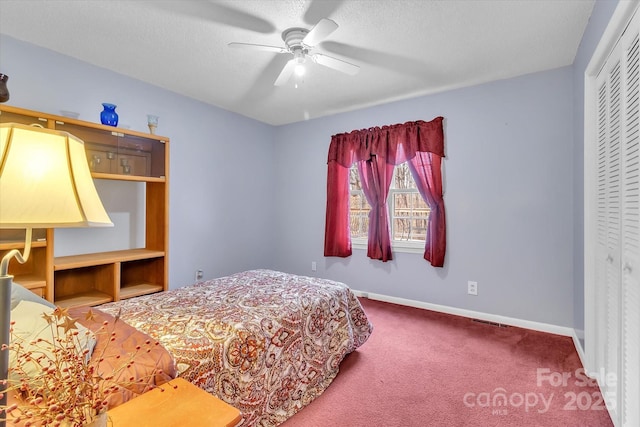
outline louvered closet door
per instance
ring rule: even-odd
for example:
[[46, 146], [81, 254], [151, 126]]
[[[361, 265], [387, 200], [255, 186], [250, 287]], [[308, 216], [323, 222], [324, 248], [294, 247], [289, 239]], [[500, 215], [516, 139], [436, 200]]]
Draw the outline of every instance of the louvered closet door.
[[[640, 119], [639, 106], [640, 52], [639, 41], [640, 15], [635, 14], [596, 78], [597, 98], [596, 174], [595, 189], [595, 280], [595, 329], [597, 345], [593, 357], [600, 378], [600, 385], [615, 425], [640, 427], [640, 178]], [[614, 380], [604, 375], [615, 375]]]
[[640, 426], [640, 247], [640, 185], [639, 181], [640, 165], [640, 118], [639, 107], [640, 55], [639, 38], [640, 16], [636, 13], [635, 19], [623, 39], [623, 46], [630, 46], [625, 52], [624, 68], [625, 94], [623, 98], [624, 108], [624, 133], [621, 146], [621, 154], [623, 162], [621, 181], [622, 271], [621, 295], [622, 299], [621, 327], [621, 386], [622, 398], [621, 413], [624, 426]]
[[[621, 223], [620, 212], [621, 208], [620, 191], [621, 157], [620, 152], [621, 130], [621, 64], [619, 60], [608, 62], [597, 78], [598, 96], [598, 158], [597, 169], [598, 173], [597, 188], [597, 251], [596, 278], [598, 284], [596, 301], [598, 338], [601, 343], [596, 356], [596, 366], [606, 373], [613, 373], [618, 377], [620, 332], [620, 243]], [[618, 405], [617, 401], [619, 382], [601, 382], [601, 390], [607, 401], [613, 418], [617, 418]], [[603, 372], [597, 372], [601, 377]]]

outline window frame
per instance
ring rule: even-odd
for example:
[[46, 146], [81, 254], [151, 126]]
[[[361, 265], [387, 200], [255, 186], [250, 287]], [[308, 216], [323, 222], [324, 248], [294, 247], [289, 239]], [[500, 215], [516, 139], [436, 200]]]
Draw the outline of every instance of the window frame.
[[[403, 164], [394, 166], [392, 182], [387, 199], [387, 210], [389, 219], [389, 223], [391, 235], [391, 246], [393, 252], [414, 253], [423, 254], [426, 242], [426, 236], [425, 240], [413, 241], [398, 240], [393, 239], [394, 233], [394, 224], [393, 207], [394, 193], [402, 193], [417, 194], [421, 196], [418, 189], [415, 186], [415, 181], [411, 175], [411, 178], [415, 188], [402, 188], [398, 189], [394, 187], [395, 183], [395, 176], [398, 167]], [[352, 249], [362, 249], [366, 250], [368, 246], [368, 237], [353, 237], [350, 232]], [[349, 192], [350, 198], [358, 193], [366, 203], [368, 203], [362, 189], [352, 189], [350, 184]], [[428, 228], [429, 220], [427, 220], [427, 227], [424, 233], [428, 233]], [[350, 168], [358, 168], [355, 162]], [[428, 206], [427, 202], [423, 200], [426, 205]]]

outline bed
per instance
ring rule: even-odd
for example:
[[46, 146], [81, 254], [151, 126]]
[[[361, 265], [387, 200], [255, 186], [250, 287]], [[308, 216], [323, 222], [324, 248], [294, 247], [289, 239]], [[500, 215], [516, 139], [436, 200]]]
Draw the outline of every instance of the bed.
[[117, 316], [128, 325], [158, 341], [171, 356], [174, 370], [171, 374], [183, 378], [239, 409], [244, 417], [241, 426], [277, 426], [308, 404], [327, 388], [338, 373], [340, 363], [346, 355], [361, 346], [371, 334], [372, 326], [356, 297], [345, 284], [329, 280], [300, 276], [269, 270], [251, 270], [161, 293], [111, 303], [96, 307], [105, 316]]

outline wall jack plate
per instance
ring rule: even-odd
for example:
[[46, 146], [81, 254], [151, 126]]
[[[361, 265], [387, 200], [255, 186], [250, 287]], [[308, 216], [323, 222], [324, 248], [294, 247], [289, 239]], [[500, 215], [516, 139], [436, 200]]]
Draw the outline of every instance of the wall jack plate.
[[478, 294], [478, 286], [477, 282], [473, 281], [468, 281], [468, 294], [471, 295], [477, 296]]

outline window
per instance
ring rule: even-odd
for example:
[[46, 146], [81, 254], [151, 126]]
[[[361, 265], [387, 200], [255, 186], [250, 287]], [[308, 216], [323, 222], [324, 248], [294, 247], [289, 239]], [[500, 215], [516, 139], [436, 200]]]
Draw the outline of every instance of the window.
[[[424, 241], [423, 258], [435, 267], [443, 267], [446, 250], [446, 216], [442, 185], [442, 160], [444, 156], [444, 144], [443, 117], [439, 116], [429, 122], [420, 121], [353, 131], [332, 136], [327, 159], [327, 197], [325, 227], [324, 256], [329, 257], [348, 257], [352, 255], [353, 241], [351, 230], [363, 241], [366, 233], [367, 257], [385, 262], [393, 259], [393, 241], [397, 250], [400, 245], [416, 246]], [[409, 168], [416, 185], [402, 185], [402, 180], [395, 179], [393, 196], [389, 203], [390, 191], [395, 165]], [[354, 163], [358, 164], [361, 170], [366, 171], [366, 179], [359, 184], [357, 179], [361, 173], [351, 174], [351, 168]], [[415, 186], [429, 204], [428, 215], [426, 208], [418, 198]], [[368, 225], [369, 208], [364, 195], [374, 201]], [[390, 216], [385, 213], [387, 206], [377, 201], [390, 204]], [[398, 172], [398, 177], [409, 177], [407, 173]], [[428, 231], [422, 230], [426, 222]], [[351, 217], [351, 205], [355, 211]], [[389, 232], [393, 228], [393, 237]]]
[[358, 245], [366, 242], [369, 226], [369, 218], [370, 206], [365, 197], [360, 181], [357, 165], [353, 164], [349, 172], [350, 204], [349, 202], [350, 228], [352, 243]]
[[[406, 161], [396, 166], [394, 170], [394, 174], [388, 196], [388, 205], [393, 249], [401, 251], [406, 250], [412, 252], [423, 252], [427, 233], [430, 209], [419, 193]], [[355, 163], [349, 170], [350, 198], [350, 227], [352, 243], [355, 247], [366, 248], [369, 225], [369, 218], [370, 206], [361, 187], [357, 166]]]

